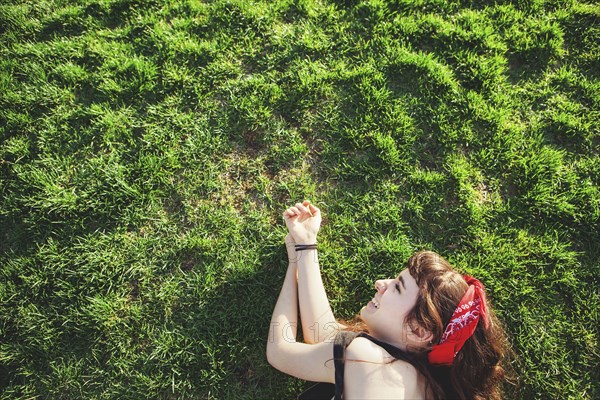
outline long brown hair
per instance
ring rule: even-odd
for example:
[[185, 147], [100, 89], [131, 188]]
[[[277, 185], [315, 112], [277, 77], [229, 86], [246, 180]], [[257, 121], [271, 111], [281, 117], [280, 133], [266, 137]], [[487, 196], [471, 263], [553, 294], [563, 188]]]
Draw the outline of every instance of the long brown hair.
[[[411, 363], [427, 379], [428, 385], [427, 390], [428, 396], [437, 399], [502, 399], [502, 383], [506, 376], [504, 365], [507, 355], [511, 354], [503, 327], [488, 304], [489, 327], [485, 329], [482, 323], [478, 325], [472, 337], [468, 339], [457, 355], [452, 366], [433, 366], [428, 363], [427, 354], [431, 347], [412, 349], [408, 352], [398, 351], [390, 355]], [[406, 267], [419, 286], [419, 295], [415, 306], [406, 317], [406, 323], [412, 326], [418, 326], [433, 333], [432, 343], [438, 343], [453, 313], [468, 287], [462, 275], [452, 267], [450, 263], [433, 251], [422, 251], [411, 256], [406, 263]], [[348, 329], [356, 331], [367, 326], [354, 322]]]

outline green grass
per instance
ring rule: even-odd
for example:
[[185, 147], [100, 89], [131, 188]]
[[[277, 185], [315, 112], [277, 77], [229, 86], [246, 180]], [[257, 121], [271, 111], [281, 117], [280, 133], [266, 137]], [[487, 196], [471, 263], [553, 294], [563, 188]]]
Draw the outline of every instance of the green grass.
[[482, 278], [516, 352], [519, 387], [509, 387], [508, 399], [592, 399], [600, 397], [599, 377], [600, 238], [600, 5], [573, 0], [499, 1], [247, 1], [148, 0], [4, 1], [0, 7], [0, 383], [2, 398], [293, 398], [305, 385], [269, 367], [264, 356], [269, 320], [286, 268], [281, 212], [290, 204], [308, 197], [326, 213], [320, 241], [322, 274], [337, 316], [351, 318], [372, 295], [372, 280], [395, 274], [411, 252], [425, 248], [440, 252], [462, 270]]

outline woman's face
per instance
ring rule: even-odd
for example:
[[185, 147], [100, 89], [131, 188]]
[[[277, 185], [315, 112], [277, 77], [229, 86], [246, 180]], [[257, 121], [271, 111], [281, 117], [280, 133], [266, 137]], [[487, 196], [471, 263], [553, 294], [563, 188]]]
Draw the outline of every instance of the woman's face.
[[410, 275], [409, 271], [405, 268], [396, 279], [379, 280], [375, 282], [376, 293], [374, 298], [361, 310], [360, 315], [362, 319], [366, 324], [371, 335], [390, 344], [395, 344], [399, 347], [406, 347], [410, 342], [409, 334], [412, 332], [408, 324], [405, 324], [405, 318], [415, 305], [419, 294], [419, 288], [414, 278]]

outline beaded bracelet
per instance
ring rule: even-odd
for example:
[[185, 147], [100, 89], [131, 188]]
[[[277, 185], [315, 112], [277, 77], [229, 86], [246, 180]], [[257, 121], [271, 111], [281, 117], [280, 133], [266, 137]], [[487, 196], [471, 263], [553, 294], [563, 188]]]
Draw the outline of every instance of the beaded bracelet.
[[297, 251], [317, 249], [317, 244], [315, 243], [315, 244], [302, 245], [302, 244], [299, 245], [295, 245], [295, 250]]

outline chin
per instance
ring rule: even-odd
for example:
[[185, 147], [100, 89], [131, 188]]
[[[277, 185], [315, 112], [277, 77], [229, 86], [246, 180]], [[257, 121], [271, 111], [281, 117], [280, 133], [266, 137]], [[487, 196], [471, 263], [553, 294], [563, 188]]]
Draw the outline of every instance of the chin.
[[367, 306], [363, 306], [365, 307], [362, 307], [358, 315], [360, 320], [361, 321], [366, 324], [368, 324], [368, 312], [366, 312], [367, 308]]

